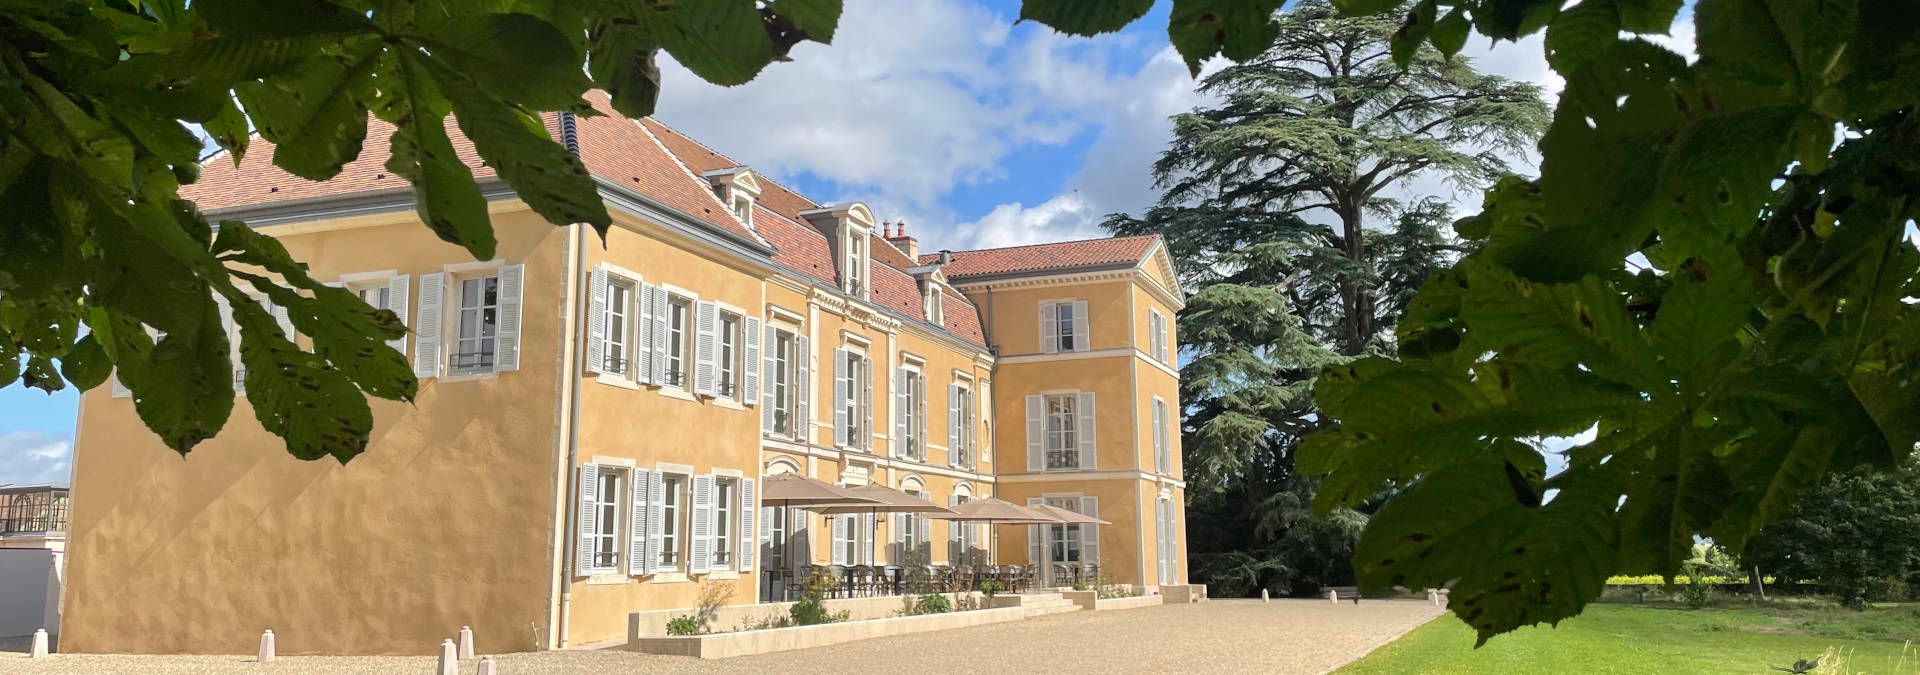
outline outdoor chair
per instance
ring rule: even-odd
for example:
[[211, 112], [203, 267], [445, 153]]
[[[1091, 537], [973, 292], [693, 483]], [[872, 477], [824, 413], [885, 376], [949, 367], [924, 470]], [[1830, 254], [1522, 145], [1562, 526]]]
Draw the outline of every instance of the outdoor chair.
[[875, 583], [875, 572], [872, 566], [863, 564], [853, 567], [851, 571], [852, 581], [852, 592], [860, 597], [868, 597], [873, 595]]
[[887, 565], [881, 569], [883, 583], [888, 589], [887, 593], [891, 595], [898, 595], [902, 593], [906, 575], [906, 569], [897, 565]]
[[852, 578], [845, 566], [835, 564], [827, 566], [827, 572], [833, 581], [830, 593], [833, 597], [849, 597], [852, 589]]
[[1052, 581], [1052, 586], [1070, 585], [1075, 585], [1078, 580], [1075, 567], [1071, 564], [1067, 563], [1054, 563], [1052, 566], [1054, 577]]
[[1078, 570], [1081, 575], [1081, 578], [1085, 580], [1087, 584], [1092, 585], [1099, 583], [1099, 566], [1097, 563], [1087, 562], [1080, 565]]

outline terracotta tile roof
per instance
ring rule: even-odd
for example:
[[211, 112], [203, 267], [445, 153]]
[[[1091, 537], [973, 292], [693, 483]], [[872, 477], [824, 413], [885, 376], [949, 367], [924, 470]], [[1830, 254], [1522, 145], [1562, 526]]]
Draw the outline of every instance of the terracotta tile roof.
[[943, 309], [945, 326], [948, 331], [971, 342], [986, 345], [982, 323], [977, 307], [962, 294], [950, 290], [943, 293]]
[[[1158, 240], [1158, 235], [1141, 235], [1131, 237], [1109, 238], [954, 252], [952, 263], [942, 269], [949, 278], [957, 281], [968, 277], [1036, 272], [1061, 271], [1084, 268], [1138, 263]], [[938, 260], [938, 253], [919, 256], [921, 264], [930, 264]]]
[[[655, 137], [696, 174], [719, 169], [732, 168], [743, 165], [706, 145], [653, 118], [645, 118], [642, 123]], [[821, 207], [817, 203], [756, 172], [762, 180], [763, 190], [756, 203], [797, 222], [805, 223], [799, 212]]]
[[[248, 150], [237, 167], [226, 152], [219, 153], [203, 162], [200, 180], [180, 188], [180, 195], [195, 202], [202, 211], [269, 204], [368, 192], [408, 189], [409, 185], [403, 178], [388, 171], [384, 166], [390, 155], [389, 140], [395, 127], [377, 118], [370, 118], [367, 137], [360, 155], [332, 179], [322, 182], [310, 181], [287, 173], [271, 164], [275, 145], [256, 134], [251, 137]], [[479, 179], [494, 176], [493, 169], [485, 166], [470, 143], [449, 118], [446, 125], [458, 157]]]
[[578, 119], [580, 157], [592, 173], [657, 201], [724, 232], [751, 241], [763, 241], [745, 227], [719, 199], [694, 167], [684, 165], [642, 124], [621, 116], [613, 110], [605, 92], [589, 91], [585, 98], [602, 116]]
[[830, 286], [838, 286], [837, 271], [828, 241], [819, 231], [810, 225], [794, 222], [767, 208], [761, 207], [756, 210], [755, 228], [775, 249], [774, 258], [775, 262]]

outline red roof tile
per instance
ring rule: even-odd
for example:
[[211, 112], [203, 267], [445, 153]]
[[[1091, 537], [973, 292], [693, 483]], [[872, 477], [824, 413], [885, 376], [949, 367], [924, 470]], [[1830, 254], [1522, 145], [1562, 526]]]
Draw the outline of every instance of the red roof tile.
[[[942, 270], [950, 279], [959, 280], [968, 277], [1035, 272], [1061, 271], [1084, 268], [1138, 263], [1158, 240], [1158, 235], [1139, 236], [1062, 242], [1000, 248], [953, 252], [953, 261]], [[938, 260], [938, 253], [919, 256], [921, 264], [930, 264]]]
[[602, 116], [578, 119], [580, 157], [592, 173], [655, 200], [717, 229], [750, 241], [761, 241], [724, 205], [694, 168], [683, 164], [642, 124], [621, 116], [613, 110], [605, 93], [595, 90], [584, 97]]
[[[193, 201], [203, 211], [269, 204], [367, 192], [408, 189], [409, 185], [404, 178], [390, 172], [384, 166], [390, 155], [389, 141], [395, 127], [377, 118], [370, 118], [367, 137], [359, 157], [344, 166], [338, 175], [324, 182], [307, 180], [285, 172], [272, 164], [274, 145], [257, 134], [252, 136], [248, 150], [237, 167], [226, 152], [218, 153], [203, 163], [201, 176], [196, 182], [180, 187], [181, 196]], [[494, 173], [479, 157], [471, 144], [449, 118], [446, 125], [457, 155], [474, 173], [476, 178], [492, 177]]]

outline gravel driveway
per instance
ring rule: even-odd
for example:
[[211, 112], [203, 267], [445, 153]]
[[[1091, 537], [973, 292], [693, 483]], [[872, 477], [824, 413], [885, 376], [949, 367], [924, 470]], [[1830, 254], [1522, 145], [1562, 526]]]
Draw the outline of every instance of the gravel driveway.
[[[1003, 673], [1043, 669], [1056, 673], [1171, 672], [1321, 673], [1350, 662], [1442, 613], [1423, 600], [1369, 601], [1357, 605], [1304, 600], [1213, 600], [1207, 603], [1100, 612], [1082, 611], [1006, 623], [864, 641], [807, 650], [712, 661], [605, 650], [511, 654], [497, 657], [502, 675], [525, 673], [813, 673], [880, 672]], [[254, 664], [249, 656], [140, 656], [60, 654], [34, 662], [17, 651], [0, 653], [0, 673], [175, 673], [186, 675], [238, 673], [433, 673], [434, 657], [283, 657], [272, 664]], [[471, 674], [475, 666], [469, 661], [461, 670]], [[9, 643], [6, 649], [23, 650], [25, 645]]]

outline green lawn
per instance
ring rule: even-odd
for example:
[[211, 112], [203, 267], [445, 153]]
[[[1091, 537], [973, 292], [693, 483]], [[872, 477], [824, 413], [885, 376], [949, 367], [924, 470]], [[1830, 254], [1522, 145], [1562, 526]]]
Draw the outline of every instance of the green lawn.
[[1350, 674], [1451, 673], [1766, 673], [1800, 659], [1818, 659], [1830, 646], [1846, 657], [1843, 669], [1832, 672], [1920, 675], [1920, 605], [1893, 605], [1862, 612], [1839, 609], [1687, 609], [1609, 604], [1590, 605], [1581, 616], [1563, 622], [1557, 627], [1535, 626], [1495, 638], [1478, 650], [1473, 649], [1474, 635], [1466, 625], [1451, 616], [1443, 616], [1337, 672]]

